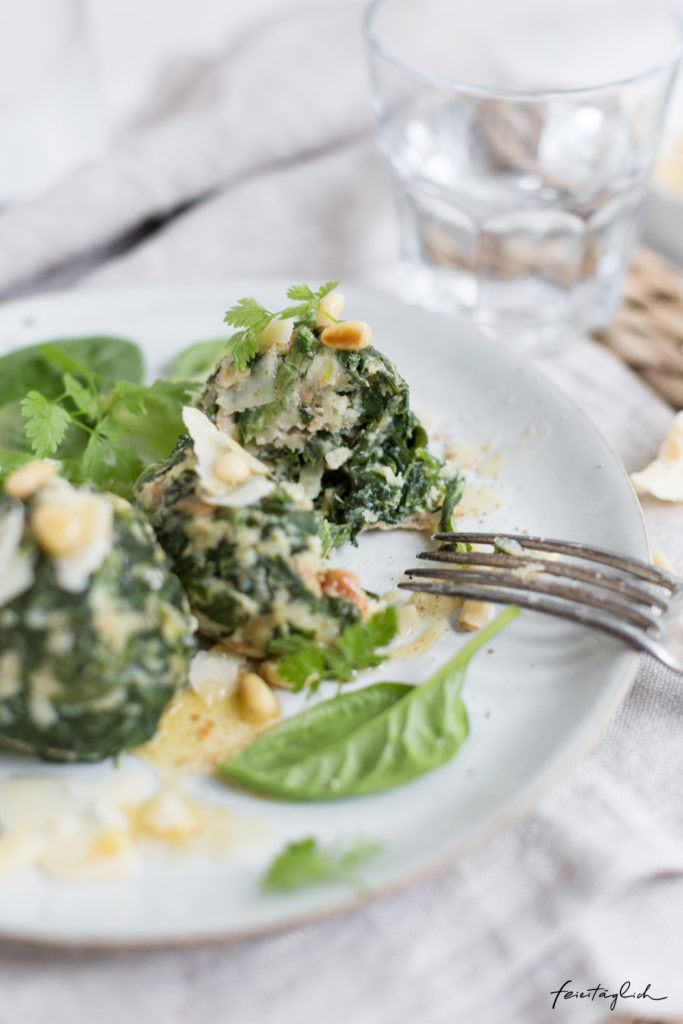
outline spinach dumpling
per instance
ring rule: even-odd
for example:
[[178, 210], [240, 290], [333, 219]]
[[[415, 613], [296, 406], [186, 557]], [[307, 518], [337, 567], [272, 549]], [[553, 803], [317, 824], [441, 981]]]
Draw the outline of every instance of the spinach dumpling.
[[5, 495], [0, 501], [0, 743], [50, 759], [68, 761], [96, 761], [143, 743], [154, 734], [160, 716], [176, 690], [186, 682], [189, 660], [195, 648], [195, 623], [180, 584], [142, 514], [123, 499], [85, 487], [74, 487], [58, 477], [53, 462], [30, 463], [7, 478]]

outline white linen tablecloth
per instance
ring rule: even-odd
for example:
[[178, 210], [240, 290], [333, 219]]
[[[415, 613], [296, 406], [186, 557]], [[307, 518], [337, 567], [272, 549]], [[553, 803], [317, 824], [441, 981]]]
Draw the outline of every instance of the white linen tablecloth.
[[[644, 659], [632, 690], [597, 746], [520, 821], [452, 868], [356, 912], [283, 935], [234, 946], [126, 953], [61, 952], [0, 946], [0, 1024], [139, 1024], [253, 1024], [396, 1024], [502, 1024], [542, 1024], [632, 1018], [672, 1020], [683, 1015], [683, 701], [680, 679]], [[190, 86], [155, 95], [150, 114], [119, 127], [101, 161], [73, 173], [50, 192], [0, 213], [0, 293], [7, 298], [55, 282], [91, 287], [220, 279], [234, 274], [269, 273], [350, 280], [391, 291], [397, 279], [398, 247], [389, 179], [370, 138], [368, 93], [357, 3], [261, 4], [231, 27], [224, 5], [200, 3], [216, 15], [216, 39], [196, 57]], [[597, 424], [628, 469], [640, 468], [654, 455], [673, 414], [609, 352], [579, 338], [556, 357], [538, 364]], [[643, 505], [653, 544], [683, 573], [683, 509], [645, 499]], [[571, 978], [573, 990], [602, 984], [611, 991], [625, 981], [668, 999], [658, 1002], [623, 1000], [612, 1015], [605, 1000], [561, 1001], [552, 1010], [550, 992]], [[136, 14], [132, 0], [120, 0], [121, 24]], [[152, 232], [135, 234], [141, 225], [175, 215]], [[175, 0], [173, 9], [191, 11], [191, 4]], [[99, 38], [105, 64], [108, 40]]]

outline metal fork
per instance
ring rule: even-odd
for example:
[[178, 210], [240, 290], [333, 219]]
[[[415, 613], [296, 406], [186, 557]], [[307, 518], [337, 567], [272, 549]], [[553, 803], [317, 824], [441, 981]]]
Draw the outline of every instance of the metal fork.
[[[431, 539], [447, 543], [447, 547], [420, 553], [417, 557], [451, 566], [407, 569], [410, 582], [398, 583], [402, 589], [501, 604], [516, 604], [523, 607], [580, 623], [618, 637], [637, 649], [647, 652], [676, 672], [683, 673], [683, 579], [640, 560], [622, 556], [608, 550], [572, 542], [515, 534], [467, 533], [438, 533]], [[467, 550], [471, 544], [492, 546], [493, 551]]]

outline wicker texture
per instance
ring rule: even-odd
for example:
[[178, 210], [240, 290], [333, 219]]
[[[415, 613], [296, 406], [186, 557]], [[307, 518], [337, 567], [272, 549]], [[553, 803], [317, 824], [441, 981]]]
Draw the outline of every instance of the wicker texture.
[[650, 249], [640, 248], [637, 252], [628, 278], [623, 306], [612, 325], [606, 331], [594, 336], [631, 367], [667, 402], [677, 410], [683, 407], [683, 276], [677, 268]]

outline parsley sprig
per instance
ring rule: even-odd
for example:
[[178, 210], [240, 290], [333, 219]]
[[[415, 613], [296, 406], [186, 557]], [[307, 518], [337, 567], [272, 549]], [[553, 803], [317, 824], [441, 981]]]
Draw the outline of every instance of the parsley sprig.
[[271, 645], [272, 653], [283, 656], [278, 663], [278, 673], [291, 683], [294, 690], [298, 691], [306, 687], [315, 691], [322, 680], [327, 678], [345, 682], [351, 680], [357, 670], [374, 667], [380, 664], [385, 658], [377, 649], [386, 646], [396, 634], [397, 624], [396, 610], [392, 606], [376, 613], [365, 623], [357, 623], [346, 627], [334, 645], [323, 648], [299, 634], [295, 634], [275, 640]]
[[62, 474], [73, 483], [89, 482], [127, 497], [131, 496], [134, 482], [147, 462], [167, 454], [175, 438], [182, 431], [181, 408], [192, 397], [192, 386], [186, 382], [157, 381], [150, 386], [122, 378], [111, 385], [57, 344], [41, 346], [39, 356], [61, 379], [61, 390], [55, 388], [47, 395], [33, 387], [18, 403], [24, 421], [23, 432], [28, 442], [24, 462], [33, 457], [55, 457], [60, 461]]
[[270, 311], [254, 297], [244, 297], [227, 310], [224, 318], [225, 322], [239, 329], [230, 339], [228, 351], [232, 357], [235, 367], [241, 372], [245, 371], [249, 364], [260, 351], [257, 337], [268, 325], [275, 318], [287, 319], [292, 318], [311, 326], [322, 299], [339, 285], [338, 281], [325, 283], [315, 291], [305, 284], [291, 286], [287, 291], [287, 297], [296, 303], [276, 312]]
[[336, 881], [356, 883], [360, 881], [357, 868], [360, 864], [378, 854], [382, 848], [378, 843], [367, 840], [360, 840], [345, 848], [336, 846], [321, 847], [315, 838], [310, 837], [290, 843], [274, 860], [262, 880], [263, 889], [274, 891], [291, 891], [316, 883]]

